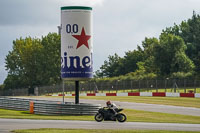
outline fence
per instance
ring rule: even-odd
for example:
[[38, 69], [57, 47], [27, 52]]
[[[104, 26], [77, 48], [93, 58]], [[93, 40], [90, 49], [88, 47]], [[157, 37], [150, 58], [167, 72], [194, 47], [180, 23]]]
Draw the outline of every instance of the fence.
[[65, 102], [64, 104], [59, 101], [50, 101], [44, 100], [26, 99], [16, 98], [0, 97], [0, 108], [6, 109], [19, 110], [25, 111], [29, 111], [29, 107], [30, 101], [33, 102], [34, 106], [33, 112], [36, 114], [51, 115], [95, 115], [101, 106], [98, 104], [87, 104], [83, 103], [79, 104], [69, 103], [71, 102]]
[[[93, 93], [100, 92], [98, 93], [111, 92], [181, 92], [185, 93], [189, 92], [196, 93], [196, 92], [200, 93], [200, 90], [197, 88], [200, 88], [200, 80], [190, 79], [185, 79], [181, 80], [175, 79], [167, 79], [163, 80], [125, 80], [107, 81], [91, 82], [93, 81], [84, 82], [80, 82], [80, 93]], [[58, 84], [60, 85], [49, 86], [39, 87], [39, 95], [50, 94], [62, 92], [63, 88], [62, 84]], [[73, 83], [69, 83], [65, 82], [64, 87], [65, 93], [74, 93], [75, 87]]]
[[4, 90], [0, 90], [0, 96], [28, 96], [28, 88], [26, 89], [27, 88], [23, 89], [14, 89]]
[[[93, 93], [98, 92], [102, 93], [107, 92], [181, 92], [185, 93], [189, 92], [196, 93], [200, 93], [200, 80], [194, 79], [168, 79], [160, 80], [156, 79], [154, 80], [125, 80], [105, 81], [100, 81], [96, 82], [92, 81], [80, 82], [80, 93]], [[35, 91], [35, 95], [43, 95], [48, 94], [59, 93], [63, 91], [63, 85], [61, 84], [57, 84], [57, 85], [38, 87], [36, 87]], [[0, 91], [0, 96], [7, 96], [12, 95], [10, 96], [28, 95], [28, 89], [15, 89], [17, 90]], [[74, 83], [66, 81], [64, 85], [65, 94], [66, 93], [74, 93], [75, 87]]]
[[28, 111], [29, 109], [29, 101], [31, 100], [27, 99], [18, 99], [14, 98], [0, 97], [0, 108], [9, 109], [15, 110]]

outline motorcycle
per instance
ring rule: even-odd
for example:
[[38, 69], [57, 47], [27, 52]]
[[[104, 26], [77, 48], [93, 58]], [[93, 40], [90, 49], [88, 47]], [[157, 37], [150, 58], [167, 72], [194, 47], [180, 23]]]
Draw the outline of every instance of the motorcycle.
[[126, 120], [127, 119], [125, 114], [121, 113], [118, 112], [120, 112], [124, 109], [116, 109], [114, 110], [118, 113], [116, 114], [113, 113], [115, 112], [111, 109], [109, 109], [105, 107], [99, 109], [97, 114], [94, 116], [96, 117], [94, 117], [97, 122], [100, 122], [104, 120], [105, 121], [116, 121], [116, 120], [120, 122], [125, 122]]

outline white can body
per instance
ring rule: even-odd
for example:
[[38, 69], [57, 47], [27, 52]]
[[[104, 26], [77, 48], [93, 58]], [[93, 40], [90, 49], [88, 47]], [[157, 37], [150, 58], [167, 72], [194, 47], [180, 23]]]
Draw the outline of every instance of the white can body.
[[93, 60], [92, 56], [93, 52], [93, 48], [92, 21], [92, 8], [90, 7], [80, 7], [78, 6], [74, 7], [69, 6], [71, 7], [61, 7], [61, 76], [63, 79], [70, 80], [85, 80], [89, 79], [93, 77]]

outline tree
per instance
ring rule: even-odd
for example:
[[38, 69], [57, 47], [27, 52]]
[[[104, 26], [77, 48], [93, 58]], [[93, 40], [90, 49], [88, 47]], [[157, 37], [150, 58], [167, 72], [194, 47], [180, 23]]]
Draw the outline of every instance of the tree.
[[136, 50], [131, 51], [125, 52], [125, 56], [121, 59], [119, 68], [118, 68], [120, 73], [118, 74], [123, 75], [124, 75], [128, 73], [136, 71], [138, 69], [137, 62], [143, 61], [144, 59], [144, 57], [143, 52]]
[[189, 72], [193, 71], [194, 67], [194, 66], [193, 62], [189, 59], [185, 53], [186, 47], [186, 46], [182, 38], [181, 37], [170, 34], [162, 33], [160, 37], [160, 43], [156, 45], [155, 46], [155, 50], [154, 54], [155, 60], [155, 65], [159, 68], [161, 73], [160, 74], [164, 76], [169, 75], [176, 72]]
[[143, 58], [143, 63], [139, 63], [143, 66], [146, 73], [159, 73], [159, 69], [157, 65], [155, 65], [155, 56], [154, 58], [155, 52], [155, 46], [159, 44], [159, 40], [158, 39], [153, 37], [154, 38], [148, 38], [146, 37], [144, 41], [142, 43], [142, 48], [138, 48], [138, 50], [143, 52], [144, 60]]
[[136, 71], [138, 69], [137, 62], [142, 61], [143, 59], [143, 53], [141, 51], [133, 50], [135, 51], [130, 51], [126, 52], [124, 57], [123, 58], [119, 57], [116, 53], [112, 56], [110, 56], [109, 55], [108, 60], [104, 61], [104, 63], [100, 68], [100, 70], [97, 70], [96, 73], [97, 77], [111, 77], [123, 75], [127, 74], [127, 73]]
[[4, 82], [6, 90], [7, 89], [28, 87], [32, 89], [36, 86], [52, 84], [58, 82], [59, 82], [60, 60], [60, 36], [54, 33], [49, 33], [46, 37], [42, 37], [42, 39], [40, 39], [28, 37], [24, 39], [20, 38], [13, 41], [13, 50], [8, 52], [10, 53], [6, 56], [5, 62], [6, 64], [6, 70], [8, 71], [8, 75]]
[[57, 35], [56, 33], [52, 33], [42, 38], [42, 42], [41, 43], [43, 47], [42, 51], [41, 52], [41, 56], [42, 56], [40, 65], [41, 70], [40, 71], [42, 72], [41, 75], [43, 82], [42, 84], [45, 85], [51, 84], [55, 84], [59, 82], [60, 82], [60, 73], [61, 67], [60, 54], [61, 56], [60, 48], [61, 44], [60, 43], [60, 35]]
[[107, 77], [111, 77], [118, 76], [119, 74], [119, 70], [118, 72], [119, 68], [120, 60], [121, 58], [115, 53], [113, 56], [109, 55], [108, 60], [109, 61], [105, 60], [103, 65], [100, 67], [100, 70], [96, 72], [96, 75], [99, 77], [105, 77], [103, 76]]
[[4, 84], [5, 84], [5, 88], [11, 87], [11, 86], [8, 85], [10, 84], [14, 85], [12, 87], [17, 87], [15, 88], [22, 87], [32, 87], [37, 82], [36, 78], [38, 73], [38, 64], [40, 49], [41, 51], [42, 47], [39, 39], [33, 39], [29, 37], [28, 38], [22, 39], [23, 38], [17, 39], [15, 40], [17, 41], [13, 41], [13, 51], [10, 51], [5, 60], [6, 60], [6, 70], [8, 70], [8, 76], [5, 81]]
[[200, 16], [195, 13], [195, 11], [194, 10], [192, 18], [187, 20], [188, 21], [181, 21], [183, 22], [179, 25], [176, 25], [176, 23], [173, 27], [167, 28], [162, 32], [167, 33], [168, 33], [179, 36], [183, 39], [187, 47], [186, 51], [185, 51], [187, 56], [191, 59], [196, 67], [195, 68], [196, 73], [200, 75]]

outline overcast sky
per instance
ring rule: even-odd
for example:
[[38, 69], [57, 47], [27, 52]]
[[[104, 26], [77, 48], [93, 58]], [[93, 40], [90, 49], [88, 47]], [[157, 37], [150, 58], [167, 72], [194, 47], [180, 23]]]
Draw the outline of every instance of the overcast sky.
[[5, 58], [8, 52], [12, 50], [12, 41], [18, 38], [22, 37], [24, 38], [29, 36], [34, 37], [40, 37], [46, 35], [50, 32], [57, 32], [57, 26], [60, 25], [60, 6], [93, 6], [94, 40], [94, 54], [94, 69], [97, 70], [103, 63], [107, 59], [108, 55], [112, 55], [116, 53], [122, 57], [126, 51], [136, 49], [137, 45], [141, 45], [141, 43], [145, 37], [158, 37], [162, 30], [173, 25], [174, 23], [178, 24], [182, 21], [191, 18], [193, 10], [200, 15], [200, 0], [0, 0], [0, 84], [2, 84], [7, 75], [7, 71], [5, 71]]

